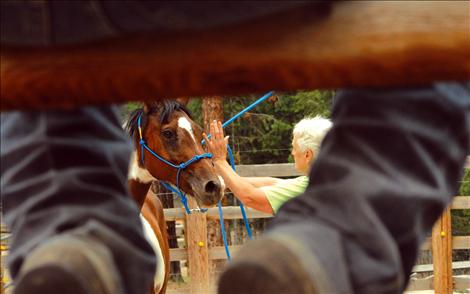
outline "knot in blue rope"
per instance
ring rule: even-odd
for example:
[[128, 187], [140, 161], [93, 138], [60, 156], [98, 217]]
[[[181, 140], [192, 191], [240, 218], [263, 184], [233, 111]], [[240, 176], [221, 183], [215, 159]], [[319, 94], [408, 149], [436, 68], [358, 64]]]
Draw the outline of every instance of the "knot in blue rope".
[[212, 159], [213, 155], [212, 153], [205, 153], [200, 156], [202, 156], [210, 159], [211, 157]]
[[140, 139], [139, 144], [141, 145], [145, 144], [145, 140], [144, 139]]
[[188, 166], [194, 162], [198, 161], [205, 158], [212, 158], [213, 155], [210, 153], [203, 153], [205, 154], [196, 155], [192, 158], [189, 160], [178, 165], [178, 169], [184, 169]]
[[191, 212], [196, 212], [205, 213], [209, 210], [206, 208], [193, 208], [195, 209], [190, 209]]

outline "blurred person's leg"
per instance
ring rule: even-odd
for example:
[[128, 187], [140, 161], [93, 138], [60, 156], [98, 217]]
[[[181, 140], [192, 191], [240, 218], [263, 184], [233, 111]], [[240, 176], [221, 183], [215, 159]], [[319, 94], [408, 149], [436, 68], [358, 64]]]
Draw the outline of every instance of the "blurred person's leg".
[[98, 0], [78, 1], [73, 0], [34, 2], [3, 0], [1, 4], [1, 42], [7, 44], [34, 46], [76, 44], [99, 41], [108, 38], [122, 37], [134, 33], [151, 33], [157, 36], [162, 36], [166, 34], [190, 32], [198, 32], [202, 30], [215, 29], [261, 19], [266, 19], [274, 15], [298, 9], [309, 9], [313, 16], [325, 9], [329, 8], [331, 4], [327, 1], [175, 1], [124, 1], [114, 0], [102, 1]]
[[456, 193], [469, 147], [470, 119], [470, 84], [437, 84], [432, 87], [395, 89], [346, 90], [338, 94], [333, 114], [334, 126], [323, 142], [320, 153], [311, 171], [309, 187], [304, 194], [286, 203], [280, 210], [267, 233], [264, 237], [247, 245], [223, 274], [219, 284], [219, 293], [269, 293], [282, 293], [288, 291], [299, 293], [401, 293], [405, 288], [421, 244], [437, 219]]
[[[1, 113], [1, 191], [4, 219], [12, 233], [8, 263], [17, 290], [28, 291], [34, 287], [61, 292], [60, 284], [78, 292], [107, 292], [122, 291], [126, 293], [147, 293], [151, 287], [155, 268], [155, 259], [153, 251], [143, 235], [138, 209], [128, 194], [127, 183], [128, 162], [131, 149], [130, 142], [120, 126], [115, 109], [110, 107], [96, 108], [89, 107], [70, 111], [30, 112]], [[39, 277], [34, 285], [34, 276]]]

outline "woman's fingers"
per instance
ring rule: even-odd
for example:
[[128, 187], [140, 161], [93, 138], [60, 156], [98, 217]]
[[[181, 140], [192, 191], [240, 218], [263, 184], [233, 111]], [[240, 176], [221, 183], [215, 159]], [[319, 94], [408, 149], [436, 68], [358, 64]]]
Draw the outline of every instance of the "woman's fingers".
[[210, 125], [210, 132], [213, 139], [215, 135], [215, 127], [214, 122], [211, 122]]
[[[211, 142], [215, 144], [221, 142], [225, 142], [226, 140], [226, 138], [224, 138], [224, 132], [222, 127], [222, 123], [219, 121], [213, 120], [210, 124]], [[203, 137], [206, 138], [207, 136]], [[205, 140], [208, 141], [208, 139]]]
[[219, 140], [220, 138], [220, 130], [219, 128], [216, 120], [213, 121], [214, 129], [214, 133], [215, 139]]
[[215, 120], [213, 121], [212, 121], [210, 125], [211, 131], [212, 136], [214, 140], [219, 140], [223, 139], [223, 130], [221, 127], [221, 123]]
[[222, 124], [219, 120], [218, 122], [218, 127], [221, 141], [222, 140], [224, 139], [224, 131], [222, 127]]
[[210, 152], [212, 152], [212, 143], [205, 133], [203, 133], [203, 137], [205, 141], [206, 149]]

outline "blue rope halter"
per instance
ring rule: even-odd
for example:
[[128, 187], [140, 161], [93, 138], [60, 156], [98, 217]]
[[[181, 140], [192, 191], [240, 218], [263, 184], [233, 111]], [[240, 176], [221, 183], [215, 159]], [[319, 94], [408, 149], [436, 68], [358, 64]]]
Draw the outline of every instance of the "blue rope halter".
[[139, 143], [141, 147], [141, 161], [143, 165], [145, 164], [144, 149], [146, 150], [155, 157], [166, 164], [176, 169], [177, 169], [176, 184], [176, 190], [170, 185], [162, 181], [161, 182], [165, 188], [177, 194], [184, 206], [186, 213], [189, 214], [193, 211], [199, 211], [204, 212], [208, 210], [203, 208], [193, 209], [189, 209], [187, 202], [187, 197], [182, 191], [179, 186], [179, 181], [182, 170], [183, 170], [191, 164], [205, 158], [212, 158], [212, 153], [206, 153], [195, 156], [189, 160], [178, 165], [172, 163], [156, 153], [152, 149], [148, 147], [143, 137], [141, 122], [142, 114], [140, 114], [138, 119]]

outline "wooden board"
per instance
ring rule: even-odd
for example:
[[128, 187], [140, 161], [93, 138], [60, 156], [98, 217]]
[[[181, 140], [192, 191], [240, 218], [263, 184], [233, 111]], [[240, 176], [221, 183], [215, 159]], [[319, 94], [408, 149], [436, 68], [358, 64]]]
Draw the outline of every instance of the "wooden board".
[[[452, 245], [454, 250], [463, 249], [470, 249], [470, 236], [456, 236], [452, 238]], [[187, 260], [188, 256], [187, 249], [183, 248], [177, 248], [179, 249], [172, 248], [170, 251], [170, 261]], [[208, 249], [208, 253], [209, 259], [226, 259], [224, 246], [218, 246], [216, 247], [212, 247]], [[428, 239], [425, 243], [421, 248], [421, 250], [430, 250], [431, 239]], [[235, 252], [240, 249], [242, 245], [233, 245], [229, 247], [230, 252]], [[453, 266], [453, 268], [465, 268], [469, 267], [467, 262], [462, 263], [456, 263], [456, 267]], [[426, 268], [418, 267], [413, 271], [425, 271]]]
[[[434, 267], [433, 264], [422, 264], [420, 265], [416, 265], [413, 267], [412, 272], [432, 272]], [[452, 262], [452, 269], [465, 269], [469, 268], [470, 270], [470, 261], [460, 261], [458, 262]]]
[[[215, 246], [217, 247], [213, 247], [209, 248], [209, 259], [212, 260], [222, 259], [226, 259], [225, 247], [221, 246]], [[188, 256], [187, 249], [181, 248], [177, 249], [170, 249], [170, 260], [173, 261], [187, 260]], [[237, 254], [235, 253], [239, 250], [240, 250], [243, 245], [232, 245], [229, 248], [231, 255]]]
[[[438, 293], [431, 289], [433, 289], [433, 283], [434, 277], [430, 275], [428, 278], [420, 279], [412, 278], [409, 283], [408, 287], [404, 293], [405, 294], [415, 294]], [[463, 293], [467, 292], [470, 287], [470, 275], [462, 275], [460, 276], [453, 276], [453, 284], [456, 291], [453, 293]], [[424, 291], [427, 290], [431, 290], [433, 291], [427, 292], [429, 291], [423, 292], [417, 292], [419, 291]], [[416, 292], [410, 292], [415, 290]]]
[[[187, 251], [188, 269], [192, 278], [191, 283], [191, 293], [206, 293], [209, 288], [209, 273], [208, 260], [207, 233], [207, 222], [206, 215], [202, 213], [198, 213], [194, 212], [186, 216], [186, 240], [188, 248]], [[192, 199], [188, 199], [188, 203], [190, 207], [197, 207], [196, 201]]]
[[[186, 214], [183, 208], [170, 208], [164, 209], [165, 217], [165, 221], [173, 221], [178, 219], [182, 219], [186, 217]], [[242, 217], [241, 211], [239, 206], [227, 206], [223, 208], [223, 213], [224, 219], [241, 219]], [[273, 215], [261, 212], [254, 209], [245, 207], [247, 217], [251, 219], [258, 218], [269, 218], [273, 216]], [[207, 218], [212, 219], [219, 219], [219, 212], [217, 207], [213, 207], [208, 209], [208, 210], [205, 214]]]
[[295, 168], [293, 163], [280, 163], [276, 164], [263, 164], [241, 165], [237, 165], [236, 168], [237, 173], [242, 176], [259, 177], [259, 176], [268, 177], [266, 176], [273, 177], [292, 177], [301, 175]]
[[[170, 208], [168, 209], [164, 209], [165, 217], [166, 221], [172, 221], [182, 219], [186, 216], [185, 212], [183, 208]], [[470, 196], [455, 196], [453, 202], [451, 205], [451, 209], [469, 209], [470, 205]], [[224, 219], [241, 219], [242, 215], [239, 206], [227, 206], [223, 208]], [[273, 215], [261, 212], [251, 208], [245, 207], [246, 211], [247, 217], [251, 219], [256, 218], [269, 218], [273, 216]], [[218, 208], [214, 207], [207, 210], [206, 214], [207, 218], [214, 219], [218, 219], [219, 215]]]
[[2, 111], [16, 109], [43, 109], [55, 107], [68, 108], [79, 105], [177, 97], [259, 93], [275, 90], [287, 90], [371, 86], [420, 85], [443, 80], [469, 80], [470, 74], [469, 2], [462, 1], [337, 1], [329, 12], [319, 15], [307, 7], [242, 24], [193, 33], [187, 32], [172, 35], [142, 34], [74, 47], [42, 48], [15, 48], [2, 46], [0, 72], [0, 106]]
[[452, 269], [452, 241], [451, 222], [450, 207], [445, 209], [445, 211], [434, 225], [432, 231], [432, 252], [434, 272], [434, 289], [436, 293], [445, 294], [443, 293], [452, 294], [453, 292], [453, 282], [452, 278], [453, 274]]
[[[470, 249], [470, 236], [453, 236], [452, 239], [452, 249], [456, 250], [465, 249]], [[425, 242], [421, 245], [420, 250], [431, 250], [431, 245], [432, 241], [431, 238], [427, 238]]]

